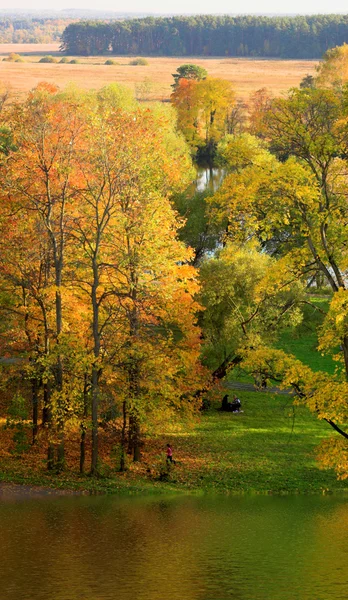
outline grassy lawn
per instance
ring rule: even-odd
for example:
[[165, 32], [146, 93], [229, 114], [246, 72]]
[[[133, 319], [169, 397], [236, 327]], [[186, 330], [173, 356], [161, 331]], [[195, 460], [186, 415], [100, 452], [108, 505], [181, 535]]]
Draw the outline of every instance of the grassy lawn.
[[[118, 493], [123, 491], [134, 493], [213, 491], [223, 493], [322, 493], [348, 490], [347, 482], [338, 482], [332, 470], [321, 470], [315, 456], [315, 450], [321, 439], [333, 434], [328, 425], [317, 420], [303, 407], [292, 407], [291, 397], [255, 392], [239, 392], [244, 412], [240, 414], [224, 413], [217, 410], [217, 405], [204, 413], [195, 427], [176, 423], [172, 430], [167, 429], [156, 436], [149, 436], [144, 447], [142, 463], [130, 464], [126, 474], [117, 473], [117, 465], [104, 456], [104, 464], [108, 463], [107, 477], [95, 480], [81, 476], [71, 471], [58, 476], [47, 475], [43, 461], [34, 470], [30, 465], [29, 460], [8, 458], [0, 462], [0, 480], [11, 481], [71, 489], [85, 489], [94, 492]], [[173, 446], [176, 465], [172, 467], [167, 481], [159, 481], [159, 474], [164, 465], [165, 447], [168, 440]]]
[[[320, 327], [323, 320], [323, 314], [318, 310], [313, 307], [305, 307], [303, 323], [299, 327], [294, 330], [288, 330], [282, 333], [275, 347], [283, 350], [288, 353], [292, 354], [301, 361], [315, 371], [321, 370], [333, 374], [335, 370], [336, 364], [329, 355], [323, 355], [317, 350], [318, 342], [317, 328]], [[310, 300], [317, 308], [323, 311], [327, 311], [329, 304], [329, 300], [324, 297], [311, 296]]]
[[[197, 428], [191, 434], [179, 435], [173, 444], [178, 447], [178, 457], [182, 460], [177, 475], [178, 482], [185, 486], [201, 487], [206, 490], [285, 493], [290, 492], [310, 493], [348, 489], [347, 485], [336, 480], [335, 474], [331, 471], [321, 469], [315, 458], [315, 449], [323, 438], [332, 434], [328, 425], [317, 420], [303, 407], [293, 407], [289, 397], [273, 395], [256, 392], [240, 392], [244, 413], [240, 414], [222, 413], [214, 409], [207, 411]], [[192, 456], [186, 470], [187, 458], [184, 454], [189, 451]]]

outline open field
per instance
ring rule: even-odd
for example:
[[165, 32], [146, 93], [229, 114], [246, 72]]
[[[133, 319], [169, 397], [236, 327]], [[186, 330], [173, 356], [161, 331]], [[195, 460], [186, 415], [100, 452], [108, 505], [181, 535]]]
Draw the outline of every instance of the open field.
[[[231, 58], [174, 57], [148, 58], [148, 66], [129, 66], [130, 57], [113, 57], [120, 64], [109, 66], [104, 64], [107, 57], [78, 57], [79, 64], [44, 64], [38, 62], [43, 55], [49, 54], [61, 57], [58, 44], [0, 44], [0, 81], [3, 85], [8, 86], [14, 95], [24, 93], [36, 86], [40, 81], [47, 81], [65, 87], [69, 82], [73, 82], [83, 89], [98, 89], [112, 82], [123, 84], [132, 88], [147, 79], [151, 82], [151, 95], [153, 99], [164, 100], [168, 99], [171, 92], [172, 75], [180, 64], [192, 62], [206, 68], [210, 76], [223, 78], [233, 82], [238, 98], [245, 98], [258, 89], [266, 86], [275, 95], [279, 95], [299, 83], [305, 75], [315, 73], [316, 60], [278, 60]], [[6, 56], [12, 51], [23, 55], [24, 63], [13, 63], [3, 62], [1, 58]]]

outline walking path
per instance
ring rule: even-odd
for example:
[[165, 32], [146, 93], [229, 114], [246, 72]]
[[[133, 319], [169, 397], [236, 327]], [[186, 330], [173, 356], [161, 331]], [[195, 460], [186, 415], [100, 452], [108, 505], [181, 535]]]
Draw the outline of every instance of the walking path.
[[275, 393], [283, 395], [295, 395], [291, 389], [281, 389], [277, 387], [272, 387], [262, 388], [258, 387], [251, 383], [246, 383], [235, 381], [228, 381], [224, 383], [224, 387], [231, 389], [239, 390], [244, 391], [261, 392], [268, 393]]

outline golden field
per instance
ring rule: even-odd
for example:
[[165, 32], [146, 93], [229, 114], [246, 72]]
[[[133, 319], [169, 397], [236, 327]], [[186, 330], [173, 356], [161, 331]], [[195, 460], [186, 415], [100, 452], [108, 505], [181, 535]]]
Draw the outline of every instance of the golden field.
[[[49, 64], [39, 63], [40, 58], [47, 54], [54, 55], [58, 60], [63, 56], [59, 51], [59, 44], [0, 44], [0, 84], [9, 88], [13, 95], [20, 95], [34, 87], [41, 81], [54, 83], [63, 88], [71, 81], [83, 89], [98, 89], [112, 82], [123, 84], [133, 88], [146, 80], [150, 82], [151, 94], [152, 99], [165, 100], [169, 98], [173, 81], [172, 74], [181, 64], [193, 62], [205, 68], [210, 76], [222, 78], [233, 82], [237, 96], [242, 99], [247, 98], [252, 92], [266, 86], [274, 95], [280, 95], [291, 87], [296, 86], [306, 74], [314, 74], [318, 60], [278, 60], [268, 59], [180, 57], [148, 57], [148, 66], [132, 66], [128, 64], [133, 57], [111, 57], [120, 64], [108, 66], [104, 64], [108, 57], [78, 57], [79, 64]], [[3, 62], [3, 60], [11, 51], [22, 55], [24, 62], [18, 63]]]

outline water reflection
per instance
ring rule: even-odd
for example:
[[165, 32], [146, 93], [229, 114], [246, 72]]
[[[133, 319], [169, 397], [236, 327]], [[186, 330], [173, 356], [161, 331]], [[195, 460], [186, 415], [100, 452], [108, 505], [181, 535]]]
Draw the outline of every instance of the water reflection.
[[89, 498], [82, 497], [32, 500], [19, 504], [0, 504], [1, 550], [1, 600], [161, 600], [226, 600], [232, 598], [236, 600], [322, 600], [347, 598], [347, 565], [348, 503], [344, 497], [250, 497], [222, 498], [218, 497], [153, 499]]
[[201, 166], [197, 166], [196, 189], [198, 191], [203, 191], [208, 190], [215, 193], [220, 186], [225, 176], [225, 169], [218, 167]]

